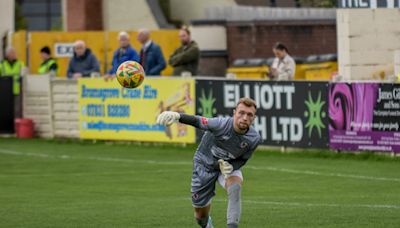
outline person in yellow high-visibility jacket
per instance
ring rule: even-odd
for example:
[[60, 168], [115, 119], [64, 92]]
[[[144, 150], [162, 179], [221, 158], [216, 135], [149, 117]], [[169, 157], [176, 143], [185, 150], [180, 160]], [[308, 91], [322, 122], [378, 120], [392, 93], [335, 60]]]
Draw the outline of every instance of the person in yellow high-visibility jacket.
[[5, 77], [13, 77], [13, 89], [14, 97], [15, 113], [15, 117], [21, 117], [21, 104], [22, 104], [20, 92], [21, 92], [21, 75], [22, 71], [25, 66], [25, 64], [21, 61], [17, 59], [15, 48], [9, 47], [6, 50], [6, 54], [5, 59], [3, 59], [0, 63], [0, 76]]
[[49, 47], [48, 46], [44, 46], [40, 51], [41, 56], [43, 60], [43, 61], [39, 67], [38, 70], [38, 74], [50, 74], [56, 76], [58, 72], [58, 66], [56, 62], [56, 60], [51, 57], [51, 52]]

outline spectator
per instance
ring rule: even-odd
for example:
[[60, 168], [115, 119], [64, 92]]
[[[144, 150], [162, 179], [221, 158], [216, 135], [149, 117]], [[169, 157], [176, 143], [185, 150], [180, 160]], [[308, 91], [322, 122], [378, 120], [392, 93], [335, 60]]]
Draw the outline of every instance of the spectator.
[[170, 57], [169, 62], [174, 68], [173, 75], [180, 75], [185, 72], [190, 72], [192, 76], [197, 74], [199, 60], [199, 56], [200, 52], [197, 43], [191, 39], [191, 35], [189, 30], [185, 27], [180, 30], [179, 34], [179, 38], [181, 42], [182, 46], [175, 50], [173, 54]]
[[273, 52], [275, 56], [275, 58], [270, 69], [271, 77], [278, 80], [292, 80], [294, 79], [295, 69], [296, 67], [294, 59], [289, 55], [289, 52], [285, 45], [284, 45], [280, 43], [276, 43], [273, 48]]
[[111, 77], [115, 77], [115, 74], [119, 65], [124, 62], [129, 60], [139, 62], [139, 57], [136, 51], [131, 47], [130, 42], [130, 38], [127, 32], [123, 31], [121, 33], [120, 31], [118, 38], [120, 47], [114, 52], [113, 56], [112, 65], [112, 69], [107, 73], [110, 73], [106, 76]]
[[85, 42], [81, 40], [79, 40], [74, 43], [74, 55], [70, 60], [67, 73], [67, 77], [70, 78], [77, 79], [81, 77], [89, 77], [96, 74], [99, 74], [100, 70], [99, 62], [89, 48], [86, 48]]
[[6, 52], [5, 59], [1, 61], [0, 68], [0, 76], [5, 76], [12, 77], [13, 79], [13, 83], [14, 105], [14, 111], [15, 117], [21, 117], [22, 115], [21, 107], [22, 103], [22, 97], [20, 93], [21, 87], [20, 83], [21, 81], [21, 77], [23, 70], [25, 66], [23, 62], [17, 59], [15, 48], [9, 47], [6, 50]]
[[55, 76], [56, 75], [57, 75], [58, 66], [56, 62], [51, 56], [51, 52], [49, 47], [47, 45], [40, 50], [41, 57], [43, 61], [38, 69], [38, 74], [47, 74], [49, 73]]
[[160, 47], [160, 46], [153, 42], [150, 38], [150, 34], [149, 30], [145, 29], [140, 29], [138, 35], [137, 39], [142, 45], [142, 47], [140, 53], [140, 63], [143, 67], [147, 76], [152, 75], [161, 75], [161, 70], [165, 69], [166, 65], [161, 48]]

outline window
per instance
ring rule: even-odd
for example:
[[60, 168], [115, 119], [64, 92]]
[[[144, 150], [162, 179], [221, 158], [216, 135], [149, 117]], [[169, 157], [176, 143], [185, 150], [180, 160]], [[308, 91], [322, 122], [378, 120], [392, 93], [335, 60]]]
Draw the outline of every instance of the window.
[[15, 4], [19, 4], [21, 16], [25, 19], [26, 23], [26, 29], [30, 31], [37, 31], [58, 30], [62, 30], [61, 9], [61, 0], [17, 0]]

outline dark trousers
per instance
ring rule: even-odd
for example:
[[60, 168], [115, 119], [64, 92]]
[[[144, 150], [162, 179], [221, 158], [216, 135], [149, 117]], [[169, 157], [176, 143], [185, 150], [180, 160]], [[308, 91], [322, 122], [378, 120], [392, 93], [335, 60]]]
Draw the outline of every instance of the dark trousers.
[[21, 118], [22, 116], [22, 94], [18, 94], [20, 95], [14, 95], [14, 117], [17, 118]]

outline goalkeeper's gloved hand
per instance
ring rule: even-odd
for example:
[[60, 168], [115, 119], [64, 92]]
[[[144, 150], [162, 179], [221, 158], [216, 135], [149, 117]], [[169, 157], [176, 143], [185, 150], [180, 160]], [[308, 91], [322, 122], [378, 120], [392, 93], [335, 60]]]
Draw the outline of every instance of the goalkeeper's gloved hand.
[[176, 112], [170, 111], [165, 111], [158, 115], [157, 122], [157, 124], [159, 124], [163, 125], [168, 126], [179, 121], [180, 117], [180, 114]]
[[219, 164], [219, 167], [221, 172], [224, 176], [225, 178], [229, 177], [227, 176], [233, 172], [233, 167], [229, 162], [222, 160], [224, 159], [220, 159], [218, 160]]

